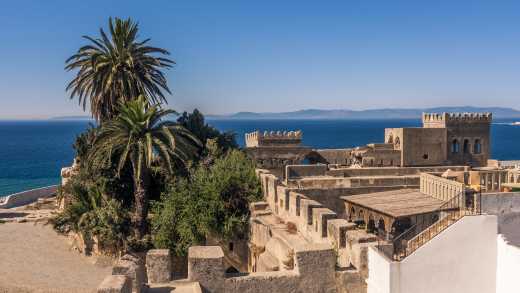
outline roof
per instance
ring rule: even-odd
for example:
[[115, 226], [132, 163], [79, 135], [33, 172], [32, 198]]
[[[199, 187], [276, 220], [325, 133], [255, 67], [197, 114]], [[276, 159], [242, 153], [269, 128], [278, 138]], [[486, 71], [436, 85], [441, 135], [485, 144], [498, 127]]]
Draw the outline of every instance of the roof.
[[352, 204], [364, 207], [389, 216], [394, 218], [410, 216], [428, 213], [432, 212], [440, 208], [444, 201], [422, 193], [417, 189], [401, 189], [389, 191], [347, 196], [343, 196], [342, 199]]

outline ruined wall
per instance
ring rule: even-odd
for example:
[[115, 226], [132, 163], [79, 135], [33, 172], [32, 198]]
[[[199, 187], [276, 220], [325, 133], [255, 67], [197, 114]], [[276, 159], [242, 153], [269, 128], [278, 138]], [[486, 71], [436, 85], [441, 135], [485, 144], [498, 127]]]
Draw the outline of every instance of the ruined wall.
[[220, 250], [220, 247], [191, 247], [189, 253], [189, 269], [188, 280], [192, 282], [199, 282], [202, 289], [206, 292], [217, 293], [224, 292], [228, 293], [293, 292], [336, 292], [335, 273], [335, 255], [330, 246], [314, 244], [300, 247], [295, 252], [295, 269], [291, 271], [271, 272], [252, 273], [246, 276], [226, 277], [223, 264], [223, 254]]

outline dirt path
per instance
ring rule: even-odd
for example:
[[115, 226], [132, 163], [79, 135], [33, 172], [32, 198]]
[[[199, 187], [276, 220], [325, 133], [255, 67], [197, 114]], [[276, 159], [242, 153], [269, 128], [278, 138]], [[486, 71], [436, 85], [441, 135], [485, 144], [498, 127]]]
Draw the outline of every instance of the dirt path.
[[82, 255], [72, 250], [65, 237], [56, 234], [50, 226], [32, 223], [5, 223], [0, 225], [0, 293], [9, 292], [95, 292], [95, 288], [100, 284], [104, 277], [110, 274], [111, 267], [92, 263], [94, 259]]

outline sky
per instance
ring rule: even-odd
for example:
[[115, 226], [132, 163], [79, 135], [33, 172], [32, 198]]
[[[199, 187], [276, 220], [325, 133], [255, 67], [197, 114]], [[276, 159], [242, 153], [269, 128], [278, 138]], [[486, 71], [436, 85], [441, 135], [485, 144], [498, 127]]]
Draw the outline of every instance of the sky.
[[106, 27], [109, 16], [130, 17], [139, 22], [141, 39], [151, 38], [152, 45], [168, 49], [177, 64], [165, 73], [173, 93], [168, 99], [168, 106], [179, 111], [198, 109], [207, 114], [224, 114], [242, 111], [275, 112], [305, 109], [351, 109], [400, 108], [469, 105], [511, 107], [519, 109], [520, 87], [520, 1], [303, 1], [225, 1], [109, 1], [74, 1], [35, 1], [2, 1], [0, 13], [0, 119], [42, 118], [67, 115], [86, 115], [75, 99], [70, 100], [65, 88], [75, 73], [64, 71], [64, 61], [86, 42], [81, 35], [97, 36], [100, 27]]

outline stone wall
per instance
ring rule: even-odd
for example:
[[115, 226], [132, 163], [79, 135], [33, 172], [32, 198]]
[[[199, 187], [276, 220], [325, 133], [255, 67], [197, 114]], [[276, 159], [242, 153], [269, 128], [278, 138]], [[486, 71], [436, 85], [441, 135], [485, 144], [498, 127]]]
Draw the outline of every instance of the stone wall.
[[444, 172], [449, 169], [453, 171], [464, 171], [466, 167], [462, 166], [426, 166], [422, 167], [398, 167], [376, 168], [332, 168], [327, 171], [326, 175], [330, 176], [339, 177], [350, 177], [373, 176], [399, 176], [414, 175], [418, 175], [423, 172]]
[[328, 170], [327, 165], [321, 164], [316, 165], [287, 165], [285, 168], [285, 179], [288, 180], [296, 179], [304, 177], [317, 176], [325, 176]]
[[460, 194], [465, 191], [465, 184], [452, 180], [431, 174], [426, 173], [422, 173], [420, 179], [420, 192], [422, 193], [444, 201], [448, 200]]
[[16, 207], [29, 204], [34, 202], [41, 198], [51, 197], [56, 195], [57, 190], [58, 186], [54, 185], [52, 186], [44, 187], [13, 194], [5, 197], [0, 197], [0, 208], [4, 208], [4, 209]]
[[290, 271], [270, 272], [252, 273], [246, 276], [226, 277], [223, 264], [223, 254], [220, 247], [191, 247], [189, 253], [189, 269], [188, 280], [194, 282], [198, 282], [201, 286], [204, 292], [219, 293], [217, 292], [235, 293], [286, 292], [336, 292], [335, 267], [336, 258], [334, 251], [330, 246], [326, 245], [313, 244], [300, 247], [295, 251], [295, 269]]

